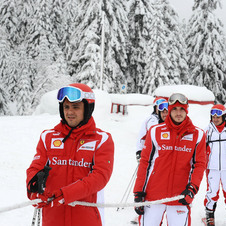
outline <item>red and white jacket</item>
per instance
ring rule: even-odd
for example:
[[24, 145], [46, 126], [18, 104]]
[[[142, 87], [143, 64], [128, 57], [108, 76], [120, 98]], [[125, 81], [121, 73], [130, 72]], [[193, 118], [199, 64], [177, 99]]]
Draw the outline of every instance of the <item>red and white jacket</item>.
[[157, 114], [156, 113], [152, 113], [149, 117], [148, 116], [142, 124], [138, 135], [138, 137], [136, 151], [137, 153], [137, 151], [141, 151], [143, 148], [145, 142], [146, 136], [150, 127], [159, 123], [159, 118]]
[[[43, 207], [43, 226], [73, 226], [77, 225], [90, 226], [99, 226], [103, 225], [101, 219], [101, 213], [98, 208], [79, 206], [72, 207], [66, 204], [68, 204], [74, 201], [82, 201], [96, 203], [100, 199], [99, 195], [109, 180], [112, 174], [114, 157], [114, 144], [111, 135], [108, 133], [96, 128], [93, 118], [91, 117], [88, 123], [77, 129], [73, 130], [70, 136], [65, 143], [62, 142], [63, 138], [68, 134], [71, 128], [61, 122], [51, 130], [46, 130], [42, 133], [37, 147], [37, 151], [31, 164], [27, 171], [27, 184], [39, 171], [43, 169], [49, 159], [51, 169], [49, 172], [49, 176], [47, 179], [45, 192], [52, 192], [61, 188], [62, 190], [65, 202], [65, 205], [57, 207]], [[30, 197], [29, 192], [27, 197]]]
[[226, 170], [226, 128], [225, 126], [221, 132], [220, 133], [214, 124], [215, 123], [211, 122], [206, 129], [207, 141], [206, 141], [208, 146], [207, 149], [208, 150], [207, 154], [207, 169], [220, 170]]
[[[134, 192], [138, 192], [142, 191], [146, 192], [145, 200], [150, 201], [173, 197], [181, 194], [185, 190], [187, 183], [192, 183], [198, 187], [203, 177], [203, 173], [205, 169], [206, 159], [206, 143], [204, 131], [194, 126], [188, 116], [179, 131], [170, 127], [167, 120], [163, 123], [151, 127], [146, 138], [145, 144], [141, 154], [141, 158], [138, 170], [137, 177], [134, 189]], [[167, 203], [170, 205], [182, 205], [177, 201]]]

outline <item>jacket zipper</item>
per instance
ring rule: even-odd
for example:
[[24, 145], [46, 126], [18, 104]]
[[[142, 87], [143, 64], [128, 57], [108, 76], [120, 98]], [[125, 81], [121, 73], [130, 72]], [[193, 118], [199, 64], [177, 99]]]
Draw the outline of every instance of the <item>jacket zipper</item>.
[[[221, 170], [221, 142], [219, 141], [219, 170]], [[222, 140], [221, 139], [221, 134], [219, 134], [219, 140]]]

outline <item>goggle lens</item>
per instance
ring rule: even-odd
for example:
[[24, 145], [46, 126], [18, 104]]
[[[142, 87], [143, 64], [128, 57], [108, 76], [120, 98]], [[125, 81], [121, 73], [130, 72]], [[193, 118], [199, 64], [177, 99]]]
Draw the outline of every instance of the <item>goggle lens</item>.
[[177, 93], [176, 94], [172, 94], [170, 97], [168, 101], [169, 105], [172, 105], [176, 103], [177, 101], [182, 104], [188, 104], [188, 100], [183, 94]]
[[62, 88], [58, 91], [58, 93], [57, 98], [59, 102], [63, 102], [65, 98], [66, 96], [70, 102], [81, 101], [82, 99], [82, 92], [81, 90], [74, 87], [64, 87]]
[[211, 113], [212, 116], [217, 115], [218, 116], [222, 116], [223, 115], [223, 111], [218, 109], [212, 109], [210, 113]]
[[168, 111], [168, 103], [164, 102], [164, 103], [159, 104], [158, 109], [160, 111], [164, 111], [164, 109]]
[[161, 99], [157, 100], [155, 104], [158, 106], [158, 105], [164, 101], [167, 101], [164, 99]]

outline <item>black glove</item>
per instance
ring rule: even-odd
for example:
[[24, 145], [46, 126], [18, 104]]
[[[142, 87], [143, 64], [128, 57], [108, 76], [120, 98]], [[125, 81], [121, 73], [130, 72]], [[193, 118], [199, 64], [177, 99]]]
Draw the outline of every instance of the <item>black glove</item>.
[[47, 164], [44, 168], [44, 169], [38, 172], [29, 182], [27, 188], [28, 192], [31, 193], [31, 192], [36, 193], [43, 194], [45, 186], [46, 186], [46, 182], [48, 175], [49, 177], [49, 172], [51, 169], [51, 167], [49, 167], [49, 163], [47, 163]]
[[179, 200], [179, 203], [182, 203], [183, 205], [187, 205], [191, 204], [192, 200], [193, 202], [194, 197], [198, 190], [198, 187], [196, 185], [192, 184], [189, 183], [186, 187], [186, 189], [180, 194], [185, 196], [184, 198]]
[[[134, 199], [135, 202], [143, 202], [144, 200], [144, 198], [146, 194], [145, 192], [135, 192], [134, 195], [135, 196]], [[143, 215], [144, 213], [144, 207], [142, 206], [138, 207], [136, 207], [134, 208], [136, 213], [139, 215]]]
[[136, 157], [138, 164], [140, 162], [141, 156], [141, 151], [142, 150], [136, 152]]

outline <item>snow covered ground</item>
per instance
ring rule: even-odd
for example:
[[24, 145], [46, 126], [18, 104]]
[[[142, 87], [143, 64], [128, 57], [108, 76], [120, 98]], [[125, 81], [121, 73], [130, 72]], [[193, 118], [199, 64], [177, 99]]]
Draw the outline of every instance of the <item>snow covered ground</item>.
[[[26, 194], [25, 178], [26, 178], [25, 172], [32, 160], [40, 134], [45, 129], [50, 129], [60, 121], [59, 115], [52, 115], [45, 113], [40, 115], [26, 116], [0, 117], [0, 135], [1, 139], [0, 162], [0, 208], [7, 206], [13, 205], [27, 201]], [[105, 95], [97, 105], [98, 110], [94, 114], [96, 121], [98, 127], [111, 133], [115, 143], [115, 157], [114, 170], [111, 179], [105, 189], [105, 203], [119, 203], [137, 166], [135, 157], [136, 139], [142, 122], [152, 111], [152, 106], [128, 106], [128, 115], [124, 116], [115, 114], [110, 114], [110, 107], [107, 95]], [[34, 207], [30, 206], [0, 214], [0, 226], [27, 226], [31, 225]], [[105, 220], [106, 226], [121, 226], [130, 225], [130, 221], [134, 219], [136, 215], [133, 208], [126, 208], [117, 210], [116, 206], [115, 208], [105, 208]], [[203, 203], [206, 186], [206, 181], [204, 176], [199, 192], [196, 196], [192, 206], [192, 226], [197, 226], [202, 225], [201, 220], [205, 213]], [[204, 129], [207, 125], [209, 121], [209, 111], [212, 105], [190, 105], [189, 110], [189, 115], [195, 125]], [[221, 226], [226, 225], [226, 211], [221, 191], [216, 213], [216, 226]], [[133, 202], [132, 192], [128, 198], [128, 202]], [[200, 96], [205, 94], [200, 92]], [[101, 92], [97, 95], [101, 96]]]

